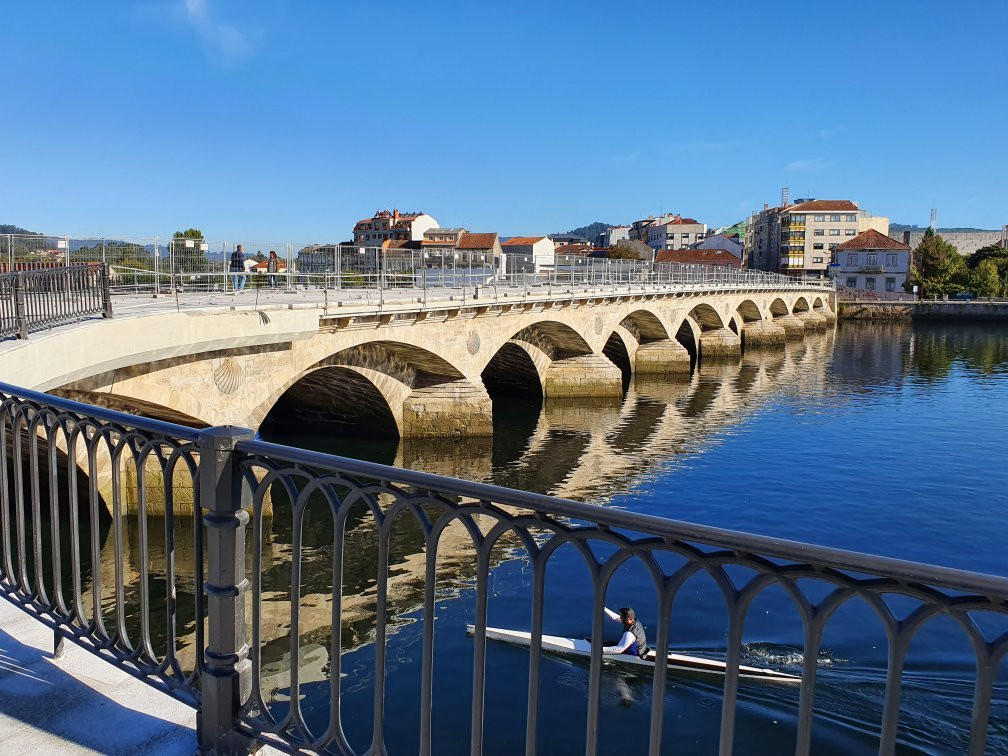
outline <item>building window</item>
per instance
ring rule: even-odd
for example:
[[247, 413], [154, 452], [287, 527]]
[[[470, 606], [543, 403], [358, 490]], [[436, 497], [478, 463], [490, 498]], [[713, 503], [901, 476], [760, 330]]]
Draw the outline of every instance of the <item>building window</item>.
[[873, 253], [866, 253], [866, 265], [872, 266], [877, 265], [877, 254]]
[[846, 277], [846, 286], [849, 288], [857, 288], [857, 277]]
[[840, 229], [830, 229], [829, 231], [829, 235], [832, 236], [839, 236], [840, 234]]
[[856, 222], [857, 220], [857, 216], [855, 215], [848, 215], [846, 216], [847, 222]]
[[876, 279], [873, 277], [865, 277], [865, 289], [869, 291], [875, 291], [875, 285]]
[[852, 266], [856, 265], [858, 261], [858, 253], [849, 253], [847, 256], [847, 265]]
[[822, 229], [814, 229], [813, 234], [815, 236], [821, 236], [825, 235], [825, 231]]
[[831, 250], [832, 250], [838, 246], [838, 245], [834, 243], [830, 243], [828, 248]]
[[823, 262], [823, 258], [821, 257], [813, 257], [812, 261], [814, 262], [812, 263], [817, 263], [821, 264]]
[[895, 278], [887, 277], [885, 280], [885, 287], [887, 292], [895, 292]]
[[814, 244], [813, 245], [813, 249], [820, 250], [824, 248], [824, 244], [822, 243], [816, 243]]
[[830, 221], [833, 222], [840, 222], [841, 218], [840, 215], [831, 215], [830, 217]]
[[814, 217], [814, 221], [817, 222], [824, 222], [825, 220], [825, 216], [823, 215], [815, 215]]
[[844, 232], [846, 236], [855, 236], [856, 234], [856, 230], [854, 229], [848, 229]]
[[897, 254], [886, 254], [886, 266], [891, 268], [897, 265]]

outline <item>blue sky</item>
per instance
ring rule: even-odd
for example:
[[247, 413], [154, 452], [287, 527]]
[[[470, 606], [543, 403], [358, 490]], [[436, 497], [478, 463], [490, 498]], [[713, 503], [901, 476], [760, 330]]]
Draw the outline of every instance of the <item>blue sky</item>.
[[849, 198], [896, 221], [927, 224], [930, 207], [939, 208], [939, 224], [996, 227], [1008, 222], [1008, 57], [992, 35], [1008, 23], [1008, 1], [985, 2], [703, 3], [564, 2], [448, 3], [241, 2], [237, 0], [166, 0], [144, 3], [12, 2], [2, 9], [0, 152], [0, 221], [52, 233], [154, 236], [195, 224], [211, 238], [306, 242], [348, 239], [354, 220], [383, 207], [428, 211], [443, 224], [510, 235], [559, 231], [594, 221], [627, 222], [664, 208], [722, 226], [778, 199], [783, 185], [796, 197]]

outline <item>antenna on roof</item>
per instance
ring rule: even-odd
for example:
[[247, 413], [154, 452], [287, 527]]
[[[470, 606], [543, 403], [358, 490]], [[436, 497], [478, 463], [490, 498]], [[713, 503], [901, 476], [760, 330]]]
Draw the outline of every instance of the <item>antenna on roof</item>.
[[931, 208], [930, 221], [930, 228], [937, 232], [937, 208]]
[[786, 208], [789, 204], [789, 187], [784, 186], [786, 187], [782, 187], [781, 196], [781, 204], [782, 208]]

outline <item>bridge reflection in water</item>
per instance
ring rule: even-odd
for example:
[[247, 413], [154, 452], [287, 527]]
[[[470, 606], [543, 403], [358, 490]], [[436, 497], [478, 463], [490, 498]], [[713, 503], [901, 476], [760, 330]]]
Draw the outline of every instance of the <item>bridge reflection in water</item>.
[[[326, 506], [307, 506], [299, 533], [284, 493], [272, 486], [273, 517], [254, 519], [256, 549], [247, 550], [246, 573], [260, 574], [258, 627], [260, 666], [256, 687], [277, 722], [287, 714], [292, 685], [301, 698], [300, 711], [317, 738], [331, 723], [330, 678], [335, 668], [348, 677], [343, 693], [342, 727], [354, 750], [364, 750], [374, 728], [371, 707], [376, 638], [386, 638], [385, 742], [410, 751], [423, 744], [423, 716], [417, 710], [419, 620], [428, 579], [436, 575], [439, 624], [434, 626], [436, 709], [430, 733], [435, 752], [451, 750], [450, 714], [469, 710], [472, 643], [461, 638], [458, 621], [470, 618], [479, 562], [471, 533], [458, 520], [445, 530], [429, 563], [426, 534], [412, 517], [399, 517], [391, 528], [385, 553], [375, 520], [364, 501], [349, 508], [344, 527], [342, 570], [333, 572], [334, 518]], [[603, 503], [646, 483], [662, 469], [699, 453], [766, 404], [798, 394], [828, 403], [831, 393], [846, 391], [842, 376], [828, 370], [836, 336], [829, 331], [769, 352], [748, 351], [738, 365], [710, 365], [681, 380], [629, 380], [621, 402], [533, 402], [499, 399], [493, 439], [355, 439], [351, 442], [305, 435], [268, 440], [577, 500]], [[134, 639], [148, 633], [156, 650], [173, 644], [184, 671], [193, 670], [202, 642], [194, 607], [200, 575], [192, 545], [198, 542], [191, 521], [174, 520], [173, 553], [165, 552], [164, 521], [124, 516], [118, 523], [103, 522], [100, 562], [102, 605], [108, 623], [114, 623], [118, 606], [152, 605], [164, 598], [165, 565], [173, 565], [177, 609], [174, 644], [168, 624], [154, 610], [145, 632], [140, 612], [125, 612], [124, 625]], [[843, 685], [820, 684], [838, 710], [828, 720], [823, 749], [841, 752], [877, 742], [885, 689], [885, 653], [856, 705], [845, 708]], [[672, 641], [722, 650], [727, 611], [712, 580], [697, 576], [675, 598]], [[495, 582], [488, 598], [488, 614], [527, 624], [532, 600], [528, 565], [516, 534], [505, 533], [488, 557]], [[572, 566], [578, 560], [562, 546], [546, 572], [546, 624], [575, 632], [588, 626], [592, 613], [592, 582]], [[893, 377], [906, 372], [909, 363], [940, 373], [955, 345], [917, 343], [909, 354], [891, 346], [896, 340], [866, 338], [874, 359], [844, 363], [870, 365]], [[764, 732], [768, 715], [793, 723], [799, 704], [798, 691], [756, 691], [740, 689], [739, 730], [746, 742]], [[743, 659], [790, 664], [801, 674], [802, 622], [787, 597], [768, 590], [759, 605], [790, 626], [795, 645], [777, 648], [742, 647]], [[507, 696], [525, 697], [524, 681], [508, 678], [506, 652], [487, 651], [488, 675], [499, 675], [505, 698], [488, 688], [486, 705], [508, 706]], [[524, 720], [487, 715], [487, 741], [518, 748], [525, 732]], [[698, 683], [665, 704], [665, 718], [684, 715], [684, 700], [701, 706], [721, 689]], [[575, 717], [570, 750], [582, 749], [584, 704], [556, 703], [557, 711]], [[698, 748], [716, 747], [720, 707], [711, 706], [711, 716], [693, 713], [692, 735], [705, 720], [709, 736]], [[929, 722], [915, 701], [910, 724], [923, 743], [944, 721]], [[543, 671], [544, 696], [586, 676]], [[630, 742], [635, 753], [645, 745], [629, 731], [602, 731], [600, 743]], [[631, 564], [612, 584], [623, 589], [649, 577]], [[557, 745], [555, 723], [546, 718], [539, 725], [540, 746]], [[334, 615], [339, 617], [340, 668], [329, 657]], [[654, 597], [642, 597], [639, 606], [645, 616], [660, 616]], [[793, 732], [772, 736], [770, 750], [796, 742]], [[375, 567], [387, 558], [389, 581], [379, 587]], [[645, 696], [651, 687], [630, 679], [630, 695]], [[831, 663], [828, 655], [815, 654], [811, 666]], [[116, 553], [115, 525], [122, 528], [121, 553]], [[977, 359], [1005, 362], [1005, 355], [984, 354]], [[671, 503], [667, 516], [689, 519]], [[514, 717], [524, 710], [524, 700], [510, 704]], [[379, 621], [379, 605], [387, 600], [386, 623]], [[867, 633], [884, 645], [884, 635], [877, 630]], [[91, 581], [85, 570], [82, 591], [89, 592]], [[996, 744], [1006, 735], [994, 725]], [[951, 740], [963, 745], [968, 731]], [[971, 690], [962, 693], [968, 711]], [[292, 619], [298, 626], [292, 646]], [[117, 600], [115, 584], [125, 585]]]

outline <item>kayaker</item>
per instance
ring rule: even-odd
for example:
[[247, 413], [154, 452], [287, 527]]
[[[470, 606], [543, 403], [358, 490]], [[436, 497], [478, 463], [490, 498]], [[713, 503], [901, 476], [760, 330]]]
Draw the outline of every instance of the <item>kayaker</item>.
[[641, 623], [636, 620], [634, 610], [630, 607], [622, 607], [617, 614], [604, 606], [605, 614], [611, 619], [621, 622], [624, 628], [624, 634], [615, 645], [603, 647], [603, 654], [623, 654], [636, 655], [643, 660], [646, 656], [649, 650], [647, 646], [645, 629]]

